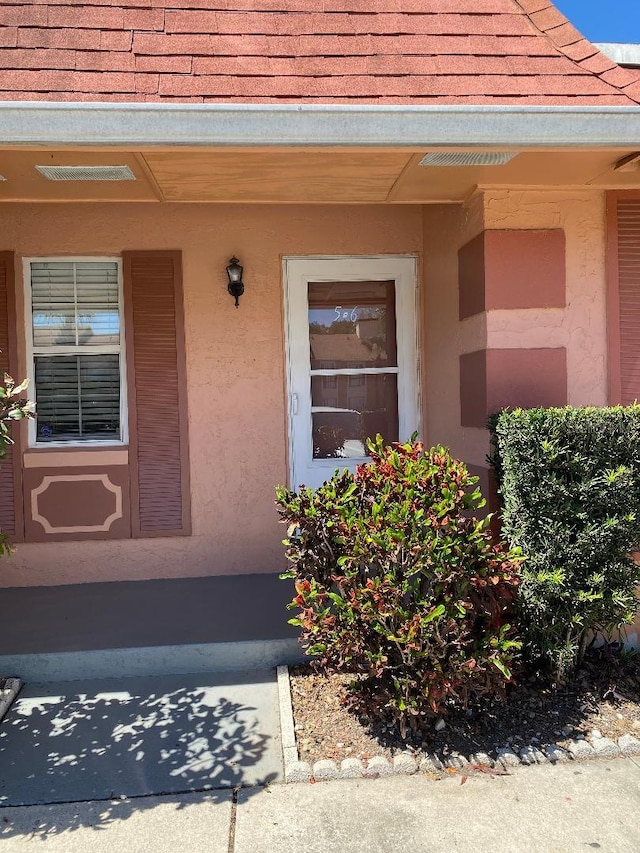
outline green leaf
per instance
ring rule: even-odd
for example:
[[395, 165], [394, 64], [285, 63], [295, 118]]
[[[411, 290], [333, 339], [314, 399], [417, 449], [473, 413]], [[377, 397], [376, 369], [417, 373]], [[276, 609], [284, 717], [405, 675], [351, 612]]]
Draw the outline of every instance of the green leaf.
[[444, 605], [441, 604], [436, 607], [428, 614], [424, 620], [425, 625], [430, 622], [444, 614], [446, 609]]
[[496, 659], [492, 659], [492, 662], [497, 668], [505, 677], [507, 679], [511, 679], [511, 673], [507, 667], [500, 661]]

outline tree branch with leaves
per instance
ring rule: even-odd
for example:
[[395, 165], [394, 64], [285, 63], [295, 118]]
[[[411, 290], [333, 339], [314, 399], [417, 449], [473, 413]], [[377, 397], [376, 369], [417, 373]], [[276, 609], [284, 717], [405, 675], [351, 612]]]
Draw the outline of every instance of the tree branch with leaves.
[[[13, 423], [25, 419], [33, 418], [35, 414], [35, 404], [24, 396], [28, 386], [28, 379], [16, 385], [13, 378], [4, 372], [0, 385], [0, 462], [6, 457], [8, 448], [14, 441], [11, 434]], [[0, 556], [10, 554], [12, 549], [7, 536], [4, 532], [0, 531]]]

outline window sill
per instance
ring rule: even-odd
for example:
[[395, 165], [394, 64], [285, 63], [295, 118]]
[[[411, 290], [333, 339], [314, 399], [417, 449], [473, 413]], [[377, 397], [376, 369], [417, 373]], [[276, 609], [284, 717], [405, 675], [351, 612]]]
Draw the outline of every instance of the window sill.
[[103, 468], [118, 465], [129, 465], [129, 447], [124, 445], [110, 446], [92, 446], [85, 447], [67, 447], [33, 448], [26, 450], [23, 456], [23, 465], [25, 469], [34, 468], [96, 467]]
[[62, 442], [49, 442], [30, 445], [25, 451], [25, 453], [40, 453], [52, 450], [66, 452], [89, 450], [105, 450], [109, 451], [118, 450], [128, 450], [128, 443], [120, 442], [84, 442], [80, 443]]

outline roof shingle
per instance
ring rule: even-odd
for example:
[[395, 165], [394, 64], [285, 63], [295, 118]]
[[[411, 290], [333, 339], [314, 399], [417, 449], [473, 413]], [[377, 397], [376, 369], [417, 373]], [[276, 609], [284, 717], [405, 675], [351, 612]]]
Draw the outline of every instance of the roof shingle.
[[0, 0], [0, 98], [7, 100], [73, 100], [269, 102], [413, 103], [640, 104], [640, 74], [620, 69], [583, 38], [549, 0], [85, 0]]

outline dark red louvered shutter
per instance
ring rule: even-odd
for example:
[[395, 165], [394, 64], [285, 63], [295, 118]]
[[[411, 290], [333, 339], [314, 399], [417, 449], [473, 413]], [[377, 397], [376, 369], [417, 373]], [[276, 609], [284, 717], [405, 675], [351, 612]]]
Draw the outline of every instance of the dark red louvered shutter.
[[190, 508], [183, 307], [180, 251], [152, 251], [129, 252], [123, 253], [127, 357], [132, 531], [134, 537], [190, 534]]
[[[23, 537], [23, 524], [20, 453], [19, 448], [19, 429], [17, 424], [12, 427], [12, 438], [16, 443], [8, 448], [7, 454], [0, 462], [0, 531], [6, 533], [12, 541], [20, 541]], [[12, 252], [0, 252], [0, 371], [9, 373], [17, 381], [21, 381], [23, 377], [17, 377], [16, 329], [17, 325], [15, 299], [15, 285], [14, 256]]]
[[609, 286], [609, 324], [610, 402], [628, 404], [640, 399], [640, 197], [615, 194], [609, 196], [609, 256], [608, 260]]

